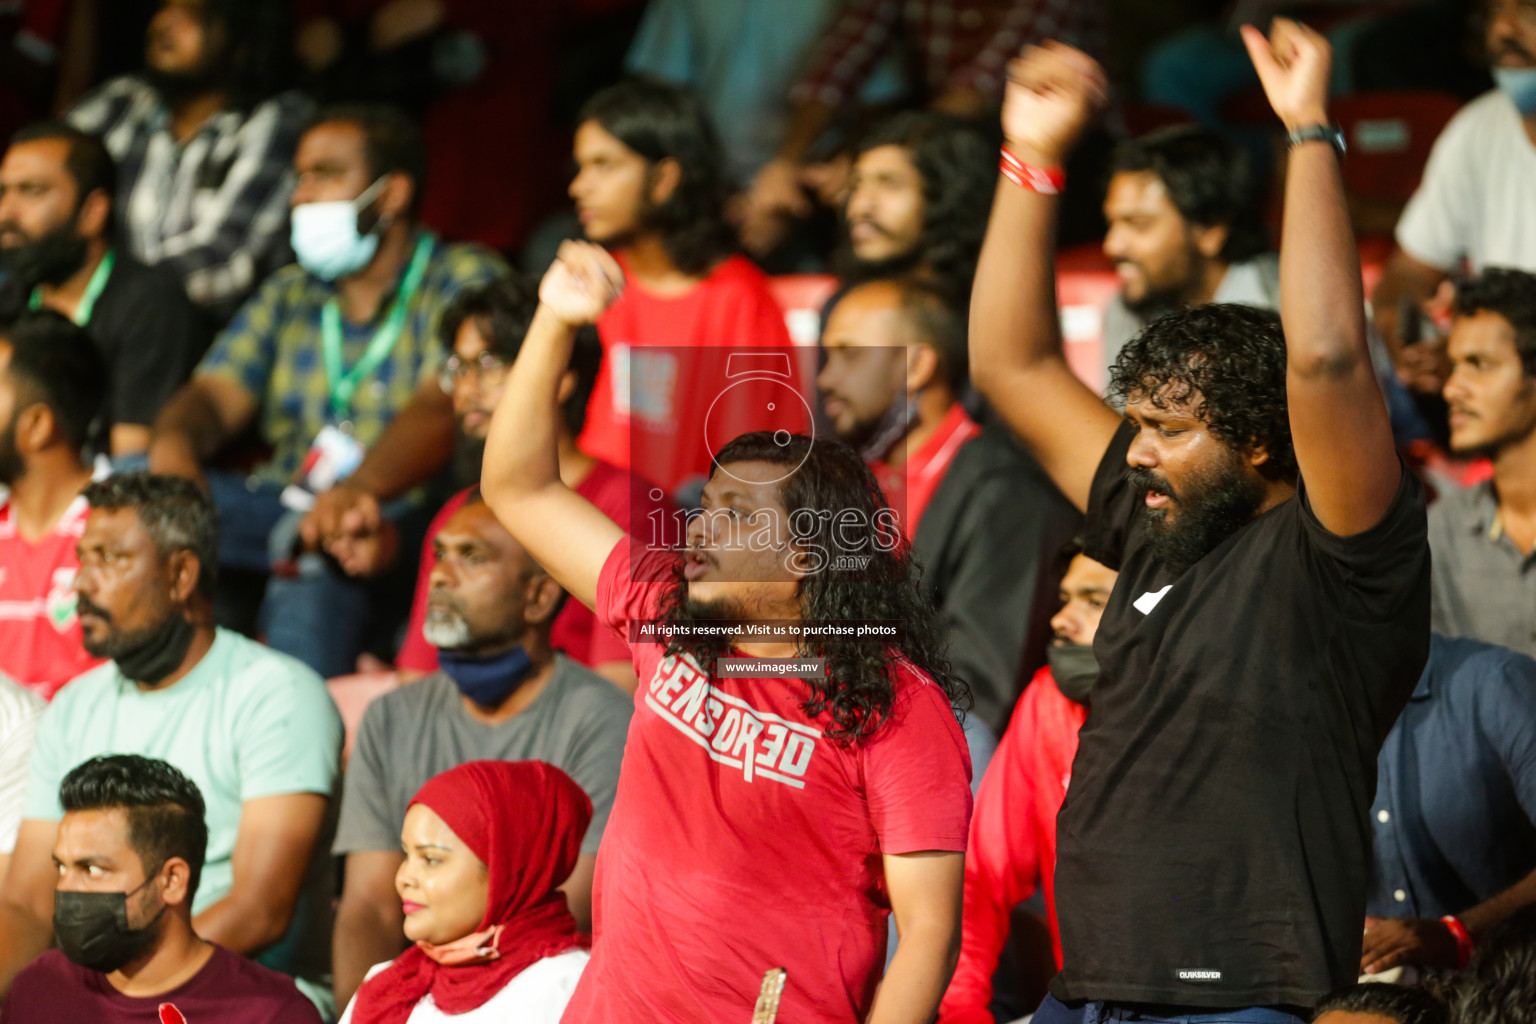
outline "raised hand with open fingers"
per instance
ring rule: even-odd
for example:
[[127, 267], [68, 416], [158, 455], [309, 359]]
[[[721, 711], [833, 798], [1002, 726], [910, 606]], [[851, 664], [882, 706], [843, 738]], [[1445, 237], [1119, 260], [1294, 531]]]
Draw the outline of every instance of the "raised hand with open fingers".
[[1309, 27], [1290, 19], [1275, 18], [1268, 38], [1256, 27], [1247, 24], [1241, 28], [1243, 39], [1272, 108], [1288, 130], [1328, 122], [1327, 104], [1331, 62], [1331, 48], [1324, 36]]
[[1062, 43], [1050, 41], [1038, 46], [1028, 46], [1010, 63], [1002, 113], [1002, 127], [1010, 149], [1023, 162], [1047, 166], [1063, 163], [1093, 115], [1106, 103], [1108, 92], [1108, 80], [1102, 67], [1085, 53]]
[[560, 246], [556, 259], [540, 282], [539, 302], [570, 326], [577, 326], [594, 323], [620, 295], [624, 286], [623, 273], [615, 259], [599, 245], [581, 241], [566, 241]]

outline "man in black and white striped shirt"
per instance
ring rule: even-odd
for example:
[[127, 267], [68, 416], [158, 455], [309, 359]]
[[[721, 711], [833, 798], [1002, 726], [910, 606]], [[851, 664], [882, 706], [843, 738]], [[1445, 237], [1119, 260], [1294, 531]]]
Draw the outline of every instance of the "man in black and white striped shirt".
[[67, 115], [74, 126], [102, 136], [119, 168], [118, 210], [123, 238], [135, 257], [146, 264], [170, 263], [179, 271], [190, 298], [222, 324], [268, 273], [289, 260], [286, 238], [289, 196], [293, 188], [292, 157], [300, 133], [312, 110], [309, 101], [296, 93], [284, 93], [256, 102], [253, 6], [232, 0], [164, 0], [147, 33], [145, 73], [111, 80]]

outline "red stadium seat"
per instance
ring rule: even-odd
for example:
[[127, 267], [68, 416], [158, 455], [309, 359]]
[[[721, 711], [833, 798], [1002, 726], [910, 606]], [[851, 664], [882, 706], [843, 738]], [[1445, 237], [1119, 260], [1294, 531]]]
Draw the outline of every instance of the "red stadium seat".
[[1359, 93], [1335, 98], [1331, 103], [1331, 113], [1344, 131], [1349, 154], [1342, 166], [1345, 188], [1356, 197], [1406, 203], [1418, 186], [1433, 143], [1452, 116], [1459, 110], [1463, 102], [1455, 96], [1432, 91], [1403, 90]]

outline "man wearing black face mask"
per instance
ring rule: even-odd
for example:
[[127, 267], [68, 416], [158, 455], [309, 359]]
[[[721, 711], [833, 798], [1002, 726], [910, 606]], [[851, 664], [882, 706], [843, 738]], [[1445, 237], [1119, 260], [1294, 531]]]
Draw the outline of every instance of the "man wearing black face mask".
[[550, 626], [566, 595], [494, 517], [476, 490], [464, 506], [446, 521], [433, 540], [436, 558], [423, 634], [437, 648], [440, 671], [376, 700], [365, 713], [349, 763], [334, 852], [346, 856], [345, 884], [338, 911], [333, 952], [337, 1006], [345, 1005], [370, 966], [400, 953], [402, 913], [393, 878], [402, 860], [398, 838], [409, 802], [426, 779], [461, 763], [481, 759], [546, 761], [567, 772], [592, 798], [594, 812], [574, 874], [562, 887], [580, 924], [589, 928], [592, 879], [598, 845], [612, 805], [630, 717], [631, 698], [612, 683], [550, 649]]
[[145, 454], [154, 417], [188, 375], [209, 340], [202, 317], [188, 299], [177, 276], [166, 267], [145, 267], [120, 244], [114, 226], [116, 169], [102, 141], [62, 123], [41, 122], [18, 131], [0, 161], [0, 264], [15, 276], [30, 307], [55, 309], [86, 330], [107, 360], [111, 388], [104, 414], [87, 442], [92, 454], [103, 453], [120, 460]]
[[71, 770], [57, 794], [64, 811], [52, 857], [59, 869], [52, 920], [59, 949], [45, 953], [15, 979], [0, 1011], [7, 1024], [71, 1020], [126, 1024], [158, 1016], [162, 1021], [215, 1019], [232, 1024], [315, 1024], [321, 1018], [289, 979], [202, 939], [194, 930], [191, 910], [202, 872], [209, 835], [201, 792], [185, 775], [164, 761], [132, 755], [94, 757]]
[[824, 410], [839, 438], [861, 449], [926, 570], [921, 584], [942, 612], [954, 670], [971, 686], [975, 713], [996, 735], [1002, 732], [1017, 696], [1044, 658], [1057, 573], [1051, 571], [1054, 554], [1072, 535], [1080, 518], [1031, 458], [998, 431], [985, 430], [969, 418], [957, 397], [967, 381], [966, 330], [948, 294], [929, 282], [909, 278], [872, 280], [848, 289], [830, 303], [821, 342], [823, 366], [817, 380]]
[[134, 753], [164, 758], [197, 782], [207, 801], [210, 836], [203, 882], [191, 905], [199, 935], [296, 977], [302, 991], [323, 1008], [328, 1006], [329, 870], [326, 827], [338, 772], [342, 732], [340, 718], [320, 678], [296, 661], [234, 633], [213, 628], [210, 614], [213, 554], [218, 540], [214, 511], [207, 494], [188, 481], [139, 473], [116, 475], [85, 488], [91, 511], [79, 540], [78, 609], [85, 646], [95, 655], [113, 660], [73, 680], [55, 697], [37, 730], [23, 820], [0, 900], [0, 987], [47, 945], [52, 933], [54, 871], [49, 859], [64, 811], [56, 798], [61, 779], [80, 762], [102, 753]]
[[[1090, 690], [1099, 673], [1091, 644], [1118, 574], [1083, 554], [1081, 539], [1076, 539], [1062, 553], [1068, 564], [1061, 583], [1060, 608], [1050, 622], [1056, 639], [1048, 650], [1048, 666], [1040, 670], [1022, 696], [979, 789], [971, 823], [966, 869], [960, 959], [940, 1007], [939, 1024], [991, 1024], [992, 981], [1010, 931], [1010, 917], [1017, 906], [1042, 889], [1055, 961], [1040, 977], [1060, 966], [1061, 954], [1055, 907], [1056, 818], [1067, 789], [1080, 729], [1087, 716]], [[1028, 1012], [1021, 1006], [1015, 1016]]]

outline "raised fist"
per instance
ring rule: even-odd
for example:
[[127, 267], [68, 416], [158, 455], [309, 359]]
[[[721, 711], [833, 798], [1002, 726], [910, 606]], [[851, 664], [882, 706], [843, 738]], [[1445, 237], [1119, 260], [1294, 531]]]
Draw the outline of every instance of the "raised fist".
[[624, 286], [624, 277], [619, 265], [609, 253], [599, 245], [582, 241], [565, 241], [560, 247], [556, 259], [542, 279], [539, 290], [539, 301], [568, 325], [577, 326], [594, 323], [618, 297]]
[[1050, 41], [1038, 46], [1028, 46], [1010, 63], [1002, 113], [1002, 127], [1010, 149], [1021, 161], [1047, 167], [1063, 162], [1091, 118], [1107, 102], [1108, 84], [1103, 68], [1086, 53], [1058, 42]]
[[1327, 105], [1331, 60], [1331, 46], [1321, 34], [1298, 22], [1283, 18], [1275, 18], [1268, 38], [1254, 26], [1246, 25], [1241, 28], [1243, 39], [1272, 108], [1288, 130], [1328, 122]]

